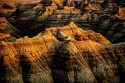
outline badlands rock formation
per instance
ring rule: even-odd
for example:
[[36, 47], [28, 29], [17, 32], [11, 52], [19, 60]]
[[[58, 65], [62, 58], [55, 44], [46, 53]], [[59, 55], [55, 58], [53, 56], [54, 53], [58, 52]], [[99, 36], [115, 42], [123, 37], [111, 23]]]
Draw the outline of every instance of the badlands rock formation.
[[96, 0], [78, 0], [80, 1], [74, 0], [41, 0], [41, 2], [32, 4], [26, 3], [28, 4], [8, 4], [10, 3], [2, 4], [0, 2], [0, 83], [125, 83], [125, 49], [125, 17], [124, 19], [125, 13], [124, 14], [125, 9], [123, 4], [121, 4], [123, 0], [118, 1], [116, 0], [104, 0], [104, 2], [99, 2]]
[[5, 33], [10, 34], [10, 35], [15, 37], [19, 37], [17, 33], [18, 33], [18, 30], [14, 27], [7, 21], [5, 17], [0, 17], [0, 33]]
[[[29, 38], [26, 36], [22, 38], [18, 39], [14, 42], [6, 42], [2, 41], [0, 45], [0, 82], [5, 83], [103, 83], [101, 82], [108, 83], [108, 82], [115, 83], [124, 83], [125, 81], [124, 77], [125, 75], [125, 43], [116, 44], [112, 44], [105, 38], [100, 34], [90, 30], [84, 30], [76, 26], [73, 22], [68, 25], [63, 27], [53, 27], [46, 29], [33, 38]], [[57, 40], [57, 34], [58, 28], [60, 32], [59, 33], [61, 34], [68, 37], [66, 40], [62, 41]]]
[[[97, 4], [97, 0], [93, 0], [96, 2], [91, 1], [91, 0], [87, 2], [88, 1], [81, 0], [77, 1], [71, 0], [41, 0], [41, 2], [33, 4], [18, 4], [17, 7], [16, 11], [11, 14], [11, 15], [6, 17], [9, 22], [19, 30], [19, 35], [23, 37], [23, 36], [27, 35], [30, 37], [32, 37], [39, 33], [40, 31], [45, 29], [46, 28], [54, 26], [54, 27], [63, 26], [64, 26], [73, 21], [75, 23], [81, 27], [81, 28], [84, 27], [84, 28], [93, 30], [100, 33], [113, 43], [115, 43], [124, 42], [125, 40], [124, 35], [125, 35], [124, 31], [125, 27], [124, 25], [125, 21], [125, 12], [124, 14], [125, 9], [121, 4], [121, 2], [119, 2], [119, 4], [114, 0], [106, 0], [102, 3], [107, 5], [104, 6], [106, 7], [102, 7], [102, 4], [98, 3]], [[109, 2], [113, 2], [114, 3], [109, 3]]]
[[125, 30], [124, 19], [120, 19], [116, 17], [114, 17], [110, 15], [111, 16], [105, 15], [103, 17], [102, 15], [99, 19], [99, 20], [98, 24], [95, 25], [97, 26], [92, 29], [93, 30], [100, 33], [108, 39], [113, 43], [124, 42], [125, 41], [124, 38], [124, 34], [125, 36], [124, 32]]
[[9, 35], [10, 34], [0, 33], [0, 41], [8, 41], [6, 42], [10, 41], [11, 42], [16, 40], [16, 38]]

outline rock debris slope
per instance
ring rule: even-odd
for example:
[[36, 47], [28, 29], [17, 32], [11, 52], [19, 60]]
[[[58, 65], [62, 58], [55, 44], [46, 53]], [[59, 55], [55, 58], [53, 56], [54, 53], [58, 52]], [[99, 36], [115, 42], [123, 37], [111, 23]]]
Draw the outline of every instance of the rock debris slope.
[[[22, 38], [18, 39], [14, 42], [6, 42], [2, 41], [0, 45], [0, 82], [3, 83], [102, 83], [100, 82], [109, 83], [107, 82], [116, 83], [125, 82], [124, 75], [125, 77], [125, 43], [116, 44], [112, 44], [105, 38], [100, 34], [94, 32], [90, 30], [83, 30], [78, 27], [72, 22], [68, 26], [60, 27], [55, 27], [49, 28], [43, 31], [36, 36], [32, 38], [29, 38], [26, 36]], [[68, 37], [66, 40], [62, 41], [58, 41], [57, 38], [57, 34], [58, 28], [59, 30], [61, 35]]]

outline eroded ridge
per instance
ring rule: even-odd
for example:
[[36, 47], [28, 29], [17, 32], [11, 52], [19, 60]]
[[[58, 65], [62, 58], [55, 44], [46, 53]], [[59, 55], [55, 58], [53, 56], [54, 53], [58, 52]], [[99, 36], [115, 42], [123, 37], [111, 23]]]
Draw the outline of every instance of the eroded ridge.
[[[43, 31], [36, 36], [32, 38], [29, 38], [26, 36], [22, 38], [18, 39], [14, 42], [4, 42], [2, 41], [0, 45], [0, 82], [5, 83], [92, 83], [109, 82], [116, 83], [125, 82], [124, 78], [125, 74], [125, 66], [124, 68], [125, 62], [125, 45], [124, 43], [116, 44], [112, 44], [105, 38], [100, 34], [89, 30], [84, 30], [78, 27], [72, 22], [67, 26], [61, 27], [55, 27], [49, 28]], [[63, 40], [58, 40], [58, 38], [66, 37], [68, 37]], [[59, 34], [60, 32], [61, 36], [57, 34]]]

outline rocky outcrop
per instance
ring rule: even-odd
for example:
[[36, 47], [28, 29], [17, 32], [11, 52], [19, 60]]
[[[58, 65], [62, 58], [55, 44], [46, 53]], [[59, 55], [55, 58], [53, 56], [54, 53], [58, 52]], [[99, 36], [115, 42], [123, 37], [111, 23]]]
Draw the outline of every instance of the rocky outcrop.
[[[116, 83], [125, 82], [124, 78], [125, 74], [125, 66], [124, 68], [125, 62], [125, 56], [124, 58], [125, 50], [125, 45], [124, 43], [116, 44], [112, 44], [105, 38], [100, 34], [89, 30], [84, 30], [78, 27], [72, 22], [68, 26], [60, 27], [55, 27], [49, 28], [43, 31], [36, 36], [32, 38], [28, 38], [26, 35], [24, 38], [17, 39], [16, 42], [1, 42], [0, 49], [0, 81], [4, 83], [12, 83], [16, 82], [21, 83], [65, 83], [86, 83], [84, 82], [91, 83], [109, 82]], [[68, 37], [67, 39], [62, 41], [58, 41], [57, 34], [59, 28], [59, 33], [63, 35]]]
[[15, 8], [15, 5], [10, 3], [11, 4], [7, 3], [4, 3], [3, 6], [3, 8], [7, 9], [11, 9]]
[[125, 19], [125, 15], [124, 11], [125, 13], [125, 8], [120, 7], [119, 10], [119, 12], [115, 15], [117, 16], [121, 18], [121, 19]]
[[5, 33], [10, 34], [10, 35], [15, 37], [19, 37], [18, 33], [17, 35], [18, 31], [18, 30], [14, 27], [7, 21], [5, 17], [0, 17], [0, 33]]
[[[64, 26], [71, 22], [72, 21], [74, 22], [81, 27], [83, 27], [87, 29], [91, 29], [95, 31], [100, 33], [113, 43], [125, 42], [124, 35], [124, 28], [123, 24], [125, 19], [124, 16], [124, 7], [114, 3], [108, 3], [105, 8], [101, 8], [100, 4], [94, 2], [80, 1], [79, 2], [70, 0], [66, 1], [68, 0], [41, 0], [41, 2], [36, 4], [24, 4], [18, 5], [18, 7], [15, 16], [14, 14], [12, 18], [11, 17], [8, 19], [13, 25], [13, 26], [17, 27], [20, 31], [19, 35], [22, 36], [29, 35], [27, 36], [32, 37], [39, 33], [40, 31], [45, 29], [46, 28], [53, 26], [57, 27], [58, 26]], [[13, 19], [11, 18], [17, 19], [12, 22]], [[111, 2], [113, 2], [112, 0]], [[108, 16], [108, 20], [107, 18]], [[46, 4], [43, 4], [44, 3]], [[77, 5], [78, 4], [80, 5]]]
[[3, 41], [10, 42], [8, 41], [12, 42], [16, 40], [16, 38], [9, 35], [10, 34], [0, 33], [0, 41]]
[[7, 3], [1, 2], [0, 5], [0, 17], [3, 16], [7, 16], [7, 17], [11, 15], [16, 9], [16, 5], [13, 3]]
[[[100, 8], [100, 6], [96, 4], [92, 4], [81, 0], [80, 1], [68, 0], [69, 1], [65, 0], [41, 0], [41, 2], [36, 4], [23, 4], [16, 6], [18, 7], [17, 9], [19, 13], [19, 11], [22, 13], [18, 14], [16, 14], [20, 17], [17, 17], [21, 20], [30, 20], [45, 21], [46, 19], [50, 19], [48, 18], [58, 15], [65, 15], [65, 17], [66, 17], [66, 14], [70, 14], [69, 17], [71, 17], [74, 12], [77, 13], [79, 12], [76, 11], [80, 11], [79, 13], [81, 13], [75, 16], [80, 16], [83, 11], [86, 10], [86, 11], [99, 10]], [[41, 5], [41, 7], [37, 8], [34, 9], [34, 7], [37, 5]], [[58, 18], [57, 16], [54, 20], [58, 19]], [[11, 14], [13, 15], [17, 16], [15, 14]], [[65, 18], [67, 19], [69, 19], [69, 18]], [[77, 19], [76, 17], [75, 19]]]
[[[74, 0], [41, 0], [41, 2], [39, 3], [32, 4], [26, 3], [28, 4], [18, 4], [17, 7], [16, 11], [11, 14], [13, 16], [6, 16], [7, 20], [15, 27], [20, 30], [20, 31], [19, 35], [22, 36], [29, 35], [27, 36], [32, 37], [39, 33], [40, 31], [45, 29], [46, 28], [53, 26], [57, 27], [58, 26], [64, 26], [73, 21], [81, 27], [86, 27], [87, 29], [91, 29], [100, 33], [110, 40], [113, 44], [114, 43], [124, 42], [124, 28], [123, 24], [125, 19], [124, 16], [124, 10], [125, 8], [118, 4], [113, 0], [105, 0], [104, 3], [108, 2], [105, 8], [101, 7], [97, 0], [92, 0], [94, 1], [88, 0], [89, 1], [79, 0], [80, 1]], [[110, 18], [110, 22], [109, 23], [109, 19], [105, 19], [105, 17], [103, 18], [103, 16], [108, 16]], [[104, 22], [106, 26], [103, 25]], [[117, 28], [119, 30], [116, 32]], [[109, 3], [112, 2], [114, 3]], [[102, 17], [103, 19], [101, 19]], [[117, 20], [117, 24], [116, 22]], [[106, 23], [107, 21], [107, 25]], [[12, 36], [14, 36], [13, 34]], [[117, 40], [118, 38], [118, 42]]]
[[[125, 45], [124, 41], [125, 31], [124, 26], [125, 28], [124, 13], [124, 8], [121, 4], [121, 2], [117, 4], [106, 2], [110, 0], [105, 0], [103, 6], [97, 3], [97, 0], [92, 0], [94, 1], [88, 0], [89, 1], [79, 0], [41, 0], [41, 3], [31, 4], [18, 4], [16, 10], [10, 8], [14, 6], [7, 4], [0, 7], [3, 10], [0, 10], [0, 26], [0, 82], [3, 83], [103, 83], [124, 83], [125, 81], [124, 76], [125, 78]], [[26, 36], [21, 38], [15, 39], [19, 37], [18, 34], [21, 36]], [[28, 38], [29, 35], [34, 38]], [[81, 25], [81, 28], [77, 27]], [[93, 30], [87, 30], [91, 28]], [[111, 44], [113, 43], [117, 43], [119, 44]], [[9, 23], [11, 21], [12, 25]], [[16, 28], [12, 26], [13, 24]], [[120, 44], [119, 42], [124, 42]], [[76, 24], [72, 23], [75, 22]], [[68, 25], [66, 24], [71, 23]], [[37, 35], [34, 37], [32, 36]], [[105, 39], [108, 38], [109, 40]]]

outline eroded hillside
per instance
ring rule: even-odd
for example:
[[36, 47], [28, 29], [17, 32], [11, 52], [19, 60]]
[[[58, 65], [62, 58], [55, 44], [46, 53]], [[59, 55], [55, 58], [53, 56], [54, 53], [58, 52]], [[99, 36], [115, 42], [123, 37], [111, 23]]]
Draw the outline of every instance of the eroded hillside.
[[28, 4], [30, 3], [24, 4], [4, 4], [1, 6], [2, 10], [0, 15], [1, 17], [5, 17], [10, 23], [11, 24], [19, 30], [18, 35], [22, 37], [26, 35], [30, 36], [28, 37], [33, 37], [43, 30], [47, 28], [52, 27], [64, 26], [68, 24], [73, 21], [73, 22], [79, 26], [79, 27], [88, 29], [93, 30], [96, 32], [100, 33], [113, 43], [118, 43], [123, 42], [125, 41], [124, 37], [125, 21], [125, 15], [124, 10], [125, 12], [125, 7], [123, 6], [124, 2], [122, 0], [118, 2], [114, 0], [106, 0], [99, 2], [97, 0], [91, 1], [86, 1], [82, 0], [78, 1], [70, 0], [41, 0], [41, 2], [33, 4]]
[[[89, 30], [83, 30], [78, 27], [72, 22], [68, 26], [60, 27], [55, 27], [49, 28], [44, 31], [40, 33], [36, 36], [32, 38], [25, 37], [23, 38], [17, 39], [16, 42], [1, 42], [0, 49], [0, 81], [4, 83], [15, 83], [13, 82], [22, 83], [68, 83], [86, 83], [84, 82], [91, 83], [110, 82], [114, 83], [119, 82], [125, 82], [124, 78], [125, 74], [124, 70], [125, 52], [125, 45], [124, 43], [118, 44], [112, 44], [105, 38], [100, 34]], [[58, 38], [68, 37], [61, 40]]]
[[9, 3], [11, 2], [0, 3], [0, 83], [125, 83], [125, 78], [124, 80], [125, 74], [125, 37], [124, 39], [125, 33], [125, 13], [124, 0], [99, 0], [101, 1], [95, 0], [42, 0], [37, 3]]

